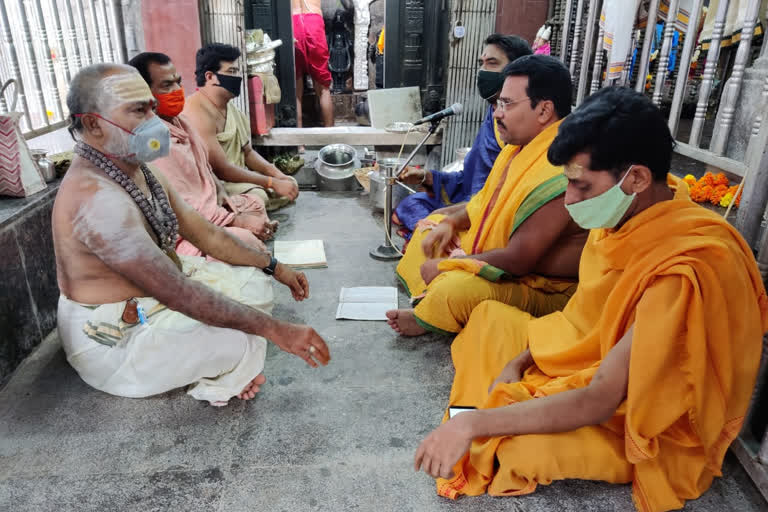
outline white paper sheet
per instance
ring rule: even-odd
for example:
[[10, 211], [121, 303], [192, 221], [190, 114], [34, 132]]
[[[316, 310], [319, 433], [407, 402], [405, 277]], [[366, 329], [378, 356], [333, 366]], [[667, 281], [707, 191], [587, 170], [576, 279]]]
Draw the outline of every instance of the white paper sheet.
[[336, 318], [339, 319], [362, 320], [386, 320], [386, 311], [393, 309], [397, 309], [398, 305], [397, 289], [393, 287], [356, 287], [354, 288], [342, 288], [340, 295]]
[[276, 240], [274, 247], [274, 253], [277, 260], [293, 268], [320, 268], [327, 267], [327, 261], [322, 240], [288, 241]]

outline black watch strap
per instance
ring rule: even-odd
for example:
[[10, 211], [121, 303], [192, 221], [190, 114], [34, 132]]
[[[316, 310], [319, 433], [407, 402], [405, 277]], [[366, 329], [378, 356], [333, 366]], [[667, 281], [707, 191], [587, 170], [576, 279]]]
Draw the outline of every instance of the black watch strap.
[[274, 275], [278, 261], [273, 255], [268, 266], [262, 269], [264, 273], [270, 276]]

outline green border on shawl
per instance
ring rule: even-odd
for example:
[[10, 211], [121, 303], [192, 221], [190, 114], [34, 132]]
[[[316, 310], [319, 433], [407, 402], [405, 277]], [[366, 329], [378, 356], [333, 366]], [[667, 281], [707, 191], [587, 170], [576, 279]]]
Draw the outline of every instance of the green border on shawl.
[[428, 323], [424, 321], [419, 318], [414, 313], [414, 318], [419, 326], [429, 331], [439, 334], [449, 336], [454, 336], [458, 333], [443, 330]]
[[563, 174], [558, 174], [536, 187], [525, 199], [515, 214], [514, 222], [510, 238], [521, 224], [536, 211], [545, 204], [566, 191], [568, 180]]
[[413, 296], [404, 278], [396, 271], [395, 272], [397, 278], [404, 288], [410, 299]]
[[485, 264], [476, 275], [488, 281], [493, 282], [497, 282], [501, 279], [506, 275], [505, 271], [489, 264]]

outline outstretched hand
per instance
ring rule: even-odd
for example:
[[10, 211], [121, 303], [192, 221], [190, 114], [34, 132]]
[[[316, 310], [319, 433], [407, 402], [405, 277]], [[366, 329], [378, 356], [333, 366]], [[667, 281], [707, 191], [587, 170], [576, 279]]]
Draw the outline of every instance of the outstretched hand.
[[455, 417], [442, 424], [430, 433], [419, 446], [415, 455], [414, 464], [415, 471], [422, 470], [434, 478], [441, 478], [448, 479], [453, 477], [453, 468], [463, 455], [469, 450], [472, 440], [470, 424], [471, 420], [470, 412], [466, 412]]
[[328, 346], [325, 342], [314, 329], [308, 326], [286, 323], [281, 323], [270, 336], [270, 340], [282, 350], [302, 358], [308, 365], [314, 368], [319, 364], [325, 366], [331, 359]]
[[308, 281], [304, 273], [295, 271], [289, 267], [279, 262], [275, 270], [274, 278], [279, 282], [285, 285], [290, 289], [294, 299], [299, 302], [309, 298], [309, 286]]

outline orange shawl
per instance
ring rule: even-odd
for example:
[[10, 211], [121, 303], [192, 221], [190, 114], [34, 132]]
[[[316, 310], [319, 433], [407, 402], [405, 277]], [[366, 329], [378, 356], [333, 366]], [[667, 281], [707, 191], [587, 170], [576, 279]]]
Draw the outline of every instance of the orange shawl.
[[[688, 200], [686, 187], [680, 187], [673, 200], [658, 203], [632, 218], [618, 230], [593, 230], [582, 254], [578, 290], [563, 311], [528, 322], [529, 347], [537, 365], [528, 370], [521, 382], [496, 386], [484, 407], [497, 407], [588, 385], [605, 355], [634, 324], [627, 397], [611, 420], [603, 426], [625, 437], [625, 458], [634, 465], [633, 496], [639, 511], [650, 512], [681, 508], [685, 500], [699, 497], [719, 473], [728, 444], [737, 436], [749, 404], [759, 364], [763, 335], [768, 329], [768, 298], [752, 252], [739, 233], [718, 215]], [[437, 481], [440, 489], [474, 495], [482, 492], [492, 471], [501, 437], [474, 441], [470, 454], [455, 466], [456, 477], [450, 481]]]
[[[541, 184], [554, 177], [562, 174], [562, 167], [551, 165], [547, 159], [547, 151], [555, 137], [562, 120], [549, 126], [525, 147], [506, 145], [497, 158], [483, 188], [471, 199], [466, 208], [471, 224], [470, 229], [461, 235], [461, 246], [466, 254], [478, 254], [490, 250], [506, 247], [510, 237], [514, 230], [516, 214], [527, 197]], [[491, 200], [501, 181], [502, 177], [506, 177], [493, 207], [489, 208]], [[504, 175], [508, 166], [510, 170]]]

